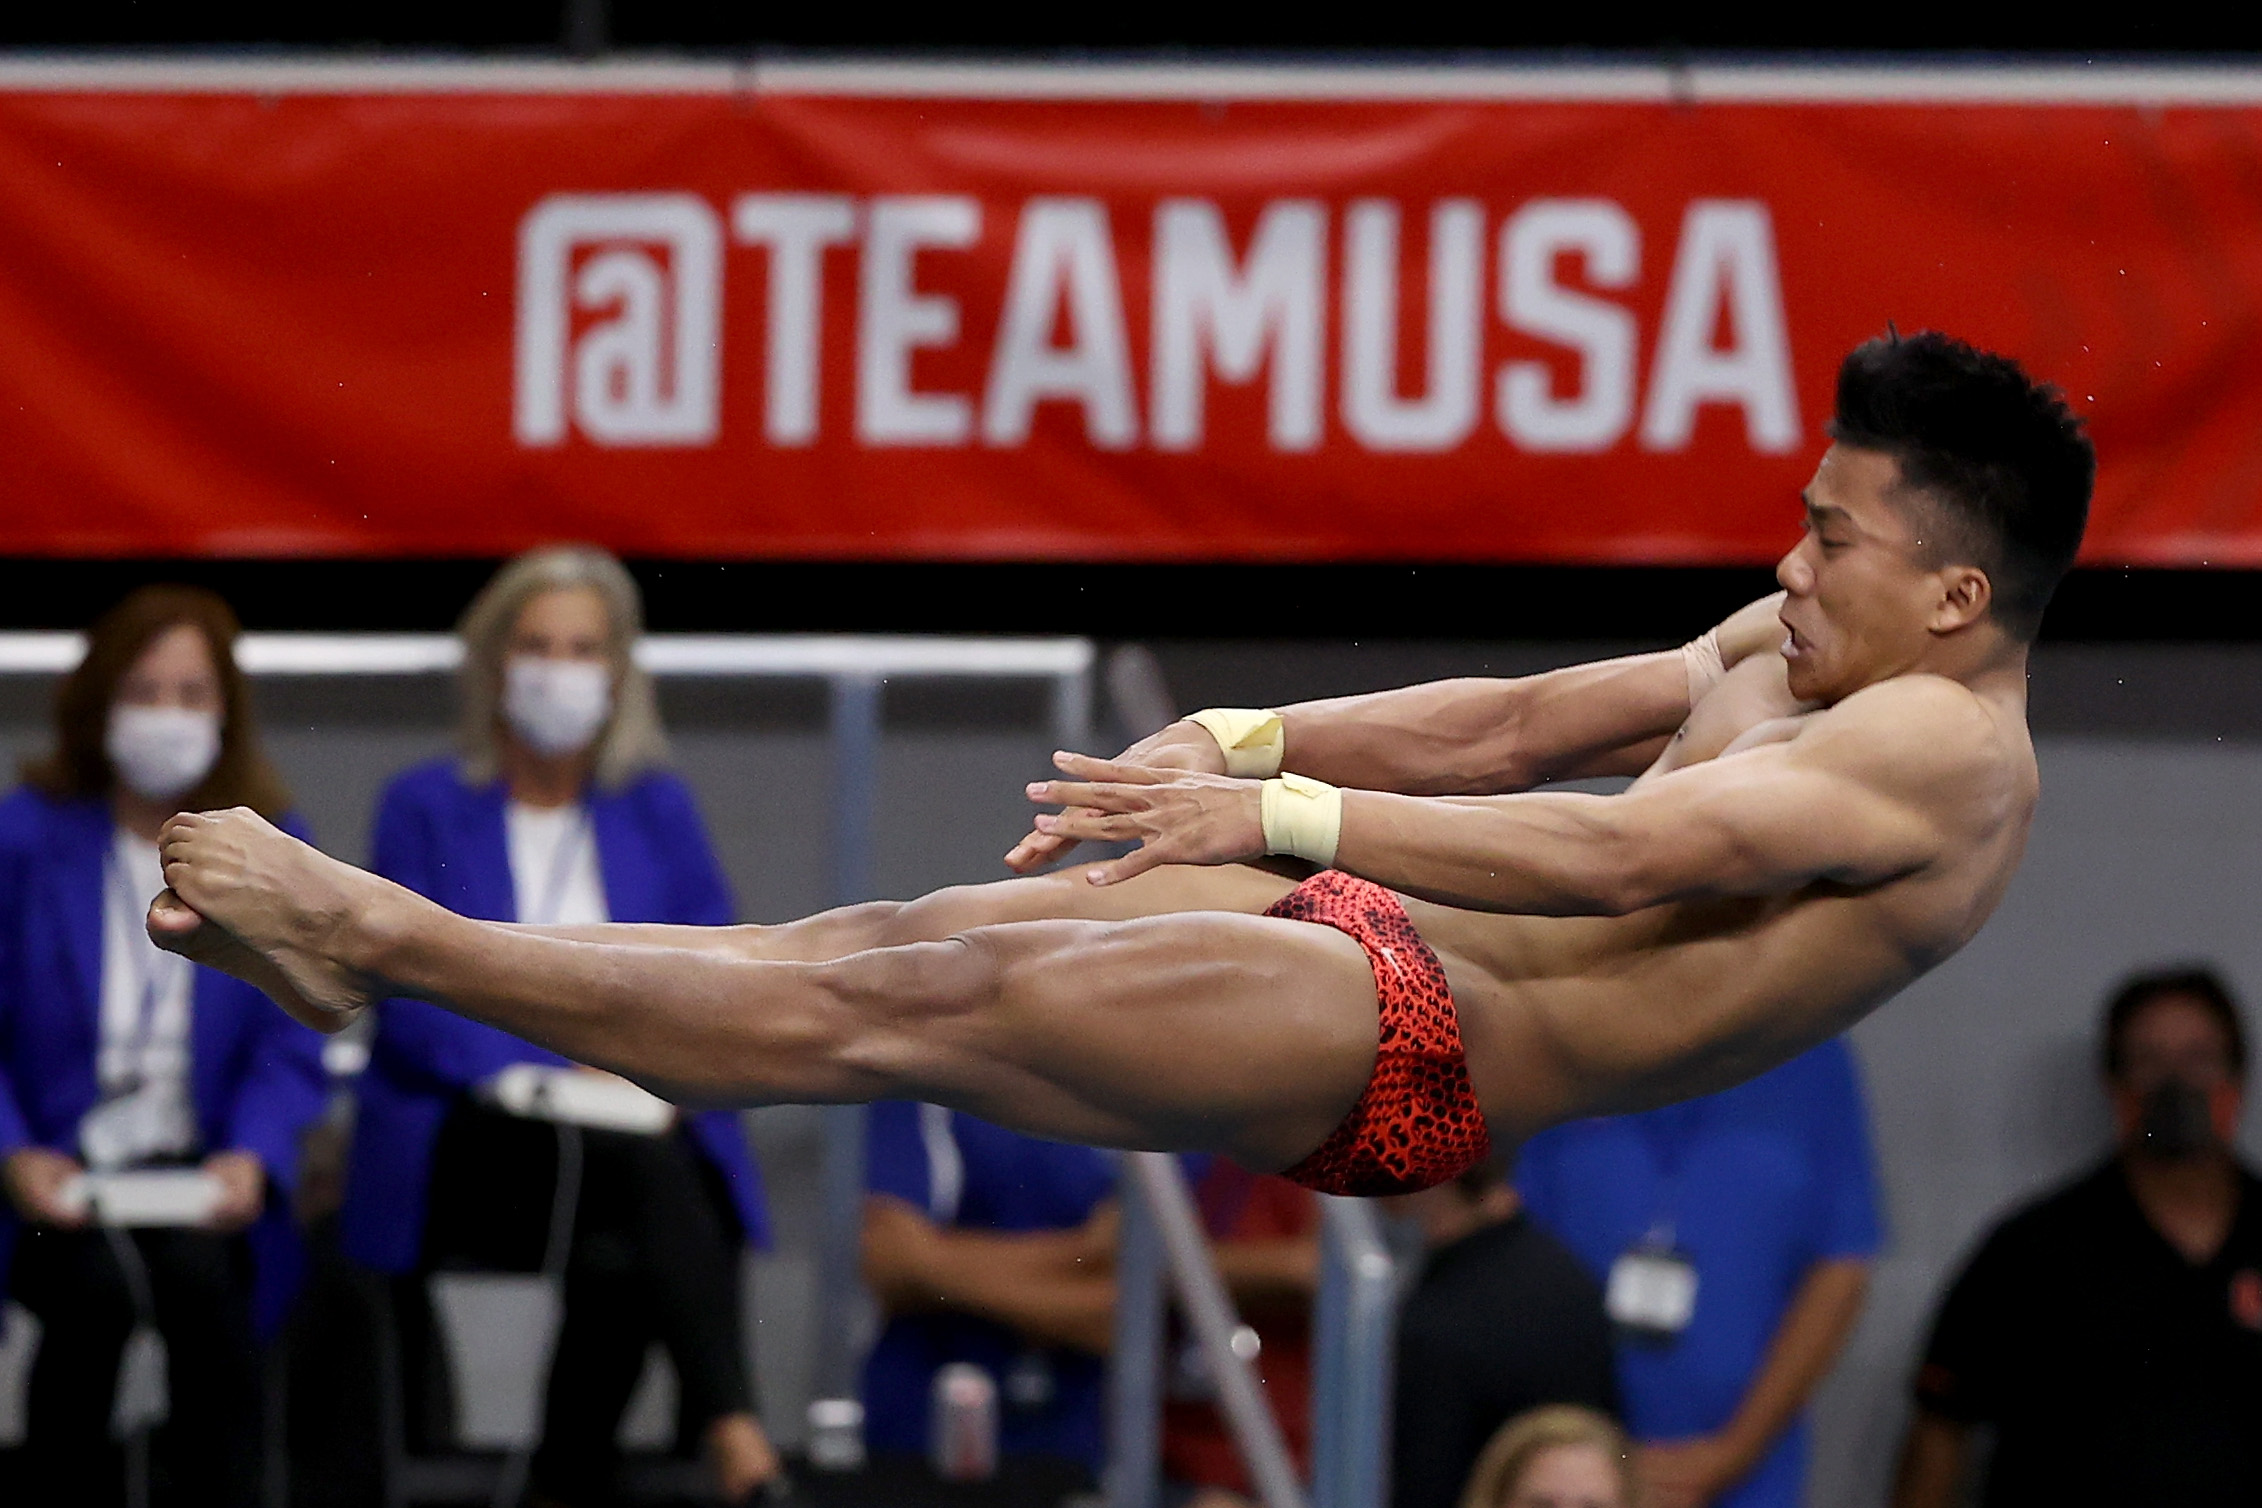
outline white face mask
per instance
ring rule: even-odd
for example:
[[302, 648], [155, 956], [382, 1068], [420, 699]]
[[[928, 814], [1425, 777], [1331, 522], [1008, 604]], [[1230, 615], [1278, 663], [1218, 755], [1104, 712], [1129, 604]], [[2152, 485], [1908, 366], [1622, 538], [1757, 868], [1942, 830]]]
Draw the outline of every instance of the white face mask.
[[597, 662], [517, 656], [506, 662], [502, 709], [511, 728], [533, 751], [554, 757], [580, 752], [593, 741], [612, 711], [612, 673], [609, 666]]
[[136, 795], [151, 801], [172, 800], [199, 785], [211, 771], [220, 751], [220, 715], [216, 712], [181, 708], [114, 704], [106, 731], [104, 749], [119, 780]]

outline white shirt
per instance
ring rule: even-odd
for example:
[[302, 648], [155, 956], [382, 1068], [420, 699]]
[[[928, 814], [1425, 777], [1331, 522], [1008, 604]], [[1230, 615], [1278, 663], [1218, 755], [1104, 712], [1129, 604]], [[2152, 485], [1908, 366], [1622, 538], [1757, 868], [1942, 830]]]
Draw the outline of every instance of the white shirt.
[[121, 829], [116, 831], [106, 864], [97, 1074], [102, 1101], [81, 1120], [79, 1142], [89, 1164], [105, 1169], [196, 1152], [198, 1137], [189, 1085], [193, 966], [184, 958], [158, 949], [146, 936], [146, 906], [165, 887], [156, 845]]
[[587, 925], [610, 922], [593, 828], [586, 808], [579, 803], [559, 808], [533, 808], [514, 801], [506, 805], [506, 841], [518, 922], [542, 925]]

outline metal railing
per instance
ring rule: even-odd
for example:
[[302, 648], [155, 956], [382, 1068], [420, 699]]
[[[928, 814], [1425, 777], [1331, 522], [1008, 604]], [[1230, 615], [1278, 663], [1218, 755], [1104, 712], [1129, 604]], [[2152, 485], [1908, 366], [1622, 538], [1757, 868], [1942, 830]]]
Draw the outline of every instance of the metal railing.
[[1377, 1508], [1387, 1499], [1399, 1282], [1396, 1262], [1388, 1248], [1374, 1206], [1363, 1200], [1322, 1196], [1322, 1269], [1315, 1309], [1312, 1490], [1313, 1508]]
[[[961, 640], [905, 638], [771, 641], [772, 662], [759, 672], [737, 667], [718, 641], [650, 637], [644, 663], [656, 674], [823, 674], [829, 682], [833, 801], [834, 901], [843, 905], [874, 899], [877, 819], [871, 795], [877, 786], [883, 682], [893, 676], [1043, 677], [1053, 680], [1052, 722], [1056, 741], [1063, 748], [1084, 749], [1091, 731], [1093, 647], [1088, 640]], [[825, 1106], [821, 1190], [822, 1234], [818, 1256], [818, 1345], [812, 1382], [812, 1416], [861, 1417], [844, 1406], [858, 1397], [862, 1295], [860, 1255], [868, 1112], [863, 1105]], [[826, 1464], [851, 1464], [861, 1456], [860, 1439], [840, 1450], [837, 1424], [828, 1433], [835, 1444]]]
[[1125, 1156], [1108, 1422], [1108, 1468], [1102, 1491], [1107, 1508], [1156, 1508], [1160, 1500], [1160, 1423], [1165, 1356], [1165, 1286], [1174, 1291], [1217, 1392], [1219, 1408], [1263, 1508], [1380, 1508], [1385, 1499], [1396, 1311], [1396, 1272], [1373, 1209], [1364, 1201], [1328, 1198], [1322, 1200], [1322, 1275], [1315, 1307], [1316, 1346], [1312, 1426], [1313, 1480], [1307, 1496], [1255, 1373], [1254, 1355], [1217, 1270], [1182, 1173], [1173, 1157], [1135, 1152]]

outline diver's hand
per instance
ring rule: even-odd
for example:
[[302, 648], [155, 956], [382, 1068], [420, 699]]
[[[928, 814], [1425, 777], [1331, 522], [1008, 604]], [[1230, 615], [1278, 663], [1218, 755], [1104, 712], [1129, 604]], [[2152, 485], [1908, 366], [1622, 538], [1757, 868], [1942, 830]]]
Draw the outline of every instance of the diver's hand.
[[[1148, 769], [1224, 775], [1225, 758], [1214, 737], [1198, 724], [1181, 720], [1132, 745], [1107, 764]], [[1036, 826], [1005, 854], [1004, 863], [1018, 874], [1030, 874], [1066, 857], [1082, 839]], [[1103, 815], [1094, 809], [1073, 814], [1090, 819]], [[1056, 755], [1056, 766], [1061, 757], [1090, 757]]]
[[1165, 863], [1224, 865], [1264, 854], [1260, 782], [1211, 773], [1136, 766], [1063, 752], [1055, 756], [1056, 767], [1074, 779], [1031, 783], [1027, 791], [1032, 801], [1063, 806], [1064, 810], [1035, 819], [1038, 833], [1072, 842], [1091, 840], [1139, 843], [1133, 852], [1090, 868], [1085, 877], [1094, 885], [1115, 883]]

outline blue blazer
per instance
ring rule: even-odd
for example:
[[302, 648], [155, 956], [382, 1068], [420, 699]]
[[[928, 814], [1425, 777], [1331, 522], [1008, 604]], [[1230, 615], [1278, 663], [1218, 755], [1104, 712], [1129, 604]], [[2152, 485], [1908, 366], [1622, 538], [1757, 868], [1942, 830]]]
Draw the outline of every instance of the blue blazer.
[[[342, 1246], [354, 1259], [384, 1272], [408, 1272], [420, 1258], [433, 1151], [443, 1120], [458, 1097], [513, 1063], [562, 1064], [567, 1060], [495, 1027], [473, 1022], [427, 1002], [392, 998], [381, 1003], [369, 1070], [362, 1076], [352, 1162], [341, 1221]], [[382, 796], [373, 837], [373, 869], [466, 917], [509, 922], [518, 916], [505, 834], [506, 792], [499, 781], [470, 787], [452, 759], [415, 766], [395, 779]], [[615, 921], [715, 925], [733, 921], [732, 899], [687, 786], [672, 774], [653, 770], [615, 791], [594, 789], [586, 796], [609, 913]], [[723, 1178], [747, 1239], [766, 1245], [769, 1231], [761, 1183], [736, 1113], [725, 1109], [685, 1117], [691, 1139]]]
[[[78, 1123], [100, 1098], [97, 1078], [106, 862], [113, 841], [114, 819], [101, 799], [59, 800], [25, 787], [0, 800], [0, 1158], [29, 1145], [78, 1155]], [[194, 973], [190, 1043], [192, 1095], [202, 1142], [209, 1151], [243, 1149], [258, 1154], [273, 1186], [263, 1214], [248, 1233], [255, 1260], [254, 1316], [268, 1330], [280, 1322], [304, 1263], [287, 1196], [297, 1181], [301, 1135], [322, 1113], [326, 1090], [318, 1034], [296, 1024], [251, 986], [201, 966]], [[5, 1275], [20, 1222], [0, 1204], [0, 1273]], [[286, 818], [285, 827], [303, 837], [303, 827]]]

